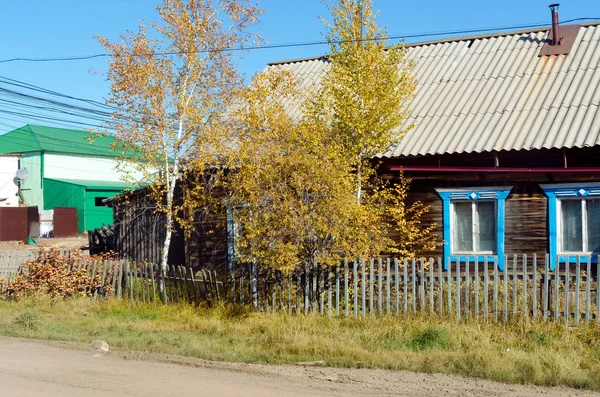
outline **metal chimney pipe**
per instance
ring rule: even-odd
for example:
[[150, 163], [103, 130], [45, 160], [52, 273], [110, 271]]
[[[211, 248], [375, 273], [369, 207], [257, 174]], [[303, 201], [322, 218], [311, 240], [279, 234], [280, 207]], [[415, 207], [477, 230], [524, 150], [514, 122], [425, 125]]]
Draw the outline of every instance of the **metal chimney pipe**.
[[548, 7], [551, 9], [552, 17], [552, 33], [553, 31], [552, 44], [553, 46], [561, 44], [560, 43], [559, 20], [558, 16], [558, 12], [559, 4], [555, 3], [556, 4], [552, 4]]

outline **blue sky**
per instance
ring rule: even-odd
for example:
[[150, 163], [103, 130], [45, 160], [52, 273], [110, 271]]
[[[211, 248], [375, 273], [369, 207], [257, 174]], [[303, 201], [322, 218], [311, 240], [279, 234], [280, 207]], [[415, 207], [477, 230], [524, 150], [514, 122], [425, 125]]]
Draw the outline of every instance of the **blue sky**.
[[[94, 54], [104, 52], [93, 37], [98, 34], [116, 40], [120, 32], [135, 28], [144, 17], [148, 22], [156, 18], [155, 0], [110, 0], [96, 1], [74, 0], [34, 0], [20, 1], [0, 0], [3, 18], [0, 24], [0, 60], [17, 57], [51, 57]], [[492, 28], [527, 24], [550, 23], [549, 0], [516, 0], [494, 1], [485, 0], [425, 1], [374, 0], [374, 8], [380, 10], [378, 21], [392, 35], [459, 30], [473, 28]], [[108, 94], [108, 86], [103, 77], [107, 60], [102, 59], [66, 62], [22, 62], [0, 63], [0, 76], [23, 81], [74, 96], [102, 101]], [[317, 16], [329, 17], [327, 11], [319, 0], [262, 0], [260, 6], [268, 11], [263, 15], [261, 29], [268, 42], [273, 44], [305, 42], [322, 40], [323, 25]], [[327, 52], [327, 46], [316, 46], [255, 50], [239, 60], [239, 69], [249, 76], [265, 67], [267, 62], [320, 55]], [[600, 18], [600, 0], [570, 0], [560, 3], [560, 21], [576, 18]], [[40, 123], [25, 116], [12, 116], [1, 119], [0, 133], [29, 122]], [[439, 37], [412, 39], [406, 42], [434, 39]]]

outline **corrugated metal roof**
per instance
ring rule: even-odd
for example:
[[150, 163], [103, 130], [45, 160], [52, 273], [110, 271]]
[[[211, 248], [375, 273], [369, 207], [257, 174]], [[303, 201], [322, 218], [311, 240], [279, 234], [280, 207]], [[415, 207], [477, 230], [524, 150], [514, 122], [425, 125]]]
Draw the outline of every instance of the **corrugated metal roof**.
[[[98, 156], [118, 157], [120, 153], [112, 150], [111, 146], [115, 141], [114, 136], [94, 136], [90, 132], [84, 131], [33, 125], [26, 125], [22, 127], [4, 134], [0, 136], [0, 154], [37, 152], [41, 151]], [[93, 144], [89, 139], [93, 137]]]
[[128, 183], [119, 181], [105, 181], [91, 180], [71, 179], [43, 178], [46, 180], [50, 180], [79, 186], [88, 189], [113, 190], [117, 191], [121, 191], [127, 188], [133, 188], [134, 186]]
[[[407, 59], [414, 61], [414, 74], [417, 80], [416, 96], [411, 104], [411, 114], [406, 125], [415, 125], [397, 145], [381, 156], [386, 157], [398, 157], [458, 153], [584, 147], [600, 145], [600, 25], [581, 26], [571, 52], [567, 55], [538, 56], [546, 38], [547, 30], [511, 33], [407, 46]], [[319, 83], [328, 68], [327, 58], [320, 58], [272, 64], [268, 68], [286, 69], [298, 76], [302, 88], [310, 88]], [[299, 117], [301, 110], [299, 103], [286, 103], [287, 109], [293, 117]]]

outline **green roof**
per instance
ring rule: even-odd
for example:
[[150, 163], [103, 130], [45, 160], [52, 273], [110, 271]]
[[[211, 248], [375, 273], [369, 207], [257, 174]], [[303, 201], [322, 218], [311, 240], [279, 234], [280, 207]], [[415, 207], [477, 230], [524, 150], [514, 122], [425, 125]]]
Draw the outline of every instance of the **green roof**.
[[[114, 136], [95, 136], [91, 133], [87, 131], [75, 130], [33, 125], [25, 125], [25, 126], [6, 133], [0, 136], [0, 154], [13, 154], [45, 151], [50, 152], [96, 156], [119, 157], [120, 152], [111, 150], [111, 144], [115, 142]], [[93, 144], [88, 140], [93, 137]]]
[[43, 178], [45, 179], [65, 183], [80, 186], [89, 189], [115, 190], [122, 190], [128, 188], [134, 188], [134, 186], [128, 183], [117, 181], [105, 181], [91, 180], [69, 179]]

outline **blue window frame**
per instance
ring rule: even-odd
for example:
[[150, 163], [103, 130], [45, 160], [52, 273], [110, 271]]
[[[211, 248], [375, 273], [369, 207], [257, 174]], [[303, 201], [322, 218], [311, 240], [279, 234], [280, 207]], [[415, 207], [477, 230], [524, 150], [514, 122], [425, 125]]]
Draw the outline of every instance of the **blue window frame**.
[[499, 269], [503, 271], [505, 238], [505, 201], [509, 194], [512, 186], [504, 187], [440, 188], [436, 189], [443, 201], [444, 269], [448, 269], [449, 263], [458, 261], [475, 260], [482, 263], [486, 258], [491, 262], [497, 255]]
[[585, 263], [588, 255], [592, 255], [592, 262], [596, 263], [600, 248], [600, 183], [589, 183], [546, 184], [541, 186], [548, 199], [548, 222], [550, 269], [554, 270], [558, 261], [562, 263], [575, 263], [578, 256], [585, 256], [580, 259]]

